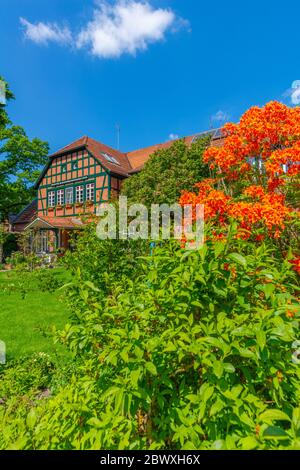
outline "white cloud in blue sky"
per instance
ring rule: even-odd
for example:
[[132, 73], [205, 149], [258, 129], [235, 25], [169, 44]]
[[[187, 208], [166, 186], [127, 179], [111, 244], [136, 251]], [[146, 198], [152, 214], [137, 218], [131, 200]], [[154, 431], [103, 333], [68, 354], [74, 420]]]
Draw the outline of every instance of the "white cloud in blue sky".
[[179, 139], [179, 135], [175, 133], [171, 133], [170, 135], [169, 133], [169, 137], [168, 140], [177, 140]]
[[296, 80], [292, 83], [291, 96], [291, 100], [292, 104], [297, 105], [299, 105], [300, 103], [300, 80]]
[[47, 23], [39, 22], [34, 24], [30, 22], [24, 18], [20, 18], [21, 25], [24, 27], [24, 34], [25, 38], [30, 40], [38, 44], [45, 45], [50, 42], [54, 42], [62, 44], [65, 43], [71, 43], [72, 39], [71, 33], [68, 27], [64, 26], [60, 26], [55, 23]]
[[229, 120], [230, 118], [230, 116], [226, 111], [220, 110], [214, 114], [211, 118], [212, 123], [223, 122], [225, 122]]
[[293, 105], [295, 106], [300, 105], [300, 80], [294, 80], [290, 88], [286, 90], [283, 94], [284, 102], [288, 105]]
[[72, 34], [68, 26], [61, 27], [55, 23], [48, 23], [40, 22], [33, 24], [26, 19], [20, 18], [21, 23], [24, 28], [24, 34], [26, 38], [38, 44], [47, 44], [51, 42], [72, 44], [78, 49], [84, 48], [97, 58], [117, 58], [124, 54], [135, 55], [140, 51], [144, 51], [153, 43], [164, 40], [168, 31], [174, 33], [183, 28], [189, 28], [189, 22], [176, 16], [173, 10], [166, 8], [154, 8], [150, 3], [136, 0], [117, 0], [114, 4], [103, 1], [97, 1], [94, 10], [92, 20], [82, 27], [77, 34]]

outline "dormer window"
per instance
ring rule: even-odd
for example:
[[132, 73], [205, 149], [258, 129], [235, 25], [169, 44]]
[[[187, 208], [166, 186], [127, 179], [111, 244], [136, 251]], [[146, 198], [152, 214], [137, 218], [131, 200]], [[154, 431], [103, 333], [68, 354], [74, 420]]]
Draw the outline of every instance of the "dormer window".
[[120, 164], [116, 158], [109, 154], [104, 152], [101, 152], [101, 155], [109, 162], [117, 165], [121, 165]]

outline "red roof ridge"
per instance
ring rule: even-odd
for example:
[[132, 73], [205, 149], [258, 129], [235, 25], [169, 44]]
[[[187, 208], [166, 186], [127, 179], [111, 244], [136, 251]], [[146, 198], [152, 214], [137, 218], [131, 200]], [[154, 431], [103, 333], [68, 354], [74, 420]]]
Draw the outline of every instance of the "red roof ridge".
[[50, 155], [49, 157], [57, 156], [58, 155], [65, 152], [66, 151], [73, 148], [75, 143], [77, 148], [77, 146], [86, 145], [86, 143], [89, 138], [86, 134], [85, 136], [80, 137], [80, 138], [73, 141], [67, 145], [59, 149]]

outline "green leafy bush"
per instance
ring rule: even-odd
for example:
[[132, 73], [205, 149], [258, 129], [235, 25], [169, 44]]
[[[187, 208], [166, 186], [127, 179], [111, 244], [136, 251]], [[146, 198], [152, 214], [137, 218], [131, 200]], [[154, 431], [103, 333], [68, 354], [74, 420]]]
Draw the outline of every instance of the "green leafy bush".
[[36, 281], [38, 290], [42, 292], [53, 292], [55, 291], [63, 285], [63, 280], [58, 277], [56, 271], [51, 269], [45, 268], [43, 268], [36, 271], [34, 277]]
[[76, 234], [73, 241], [74, 249], [68, 252], [61, 260], [62, 265], [66, 267], [71, 273], [79, 277], [82, 281], [95, 282], [97, 286], [105, 295], [110, 293], [114, 282], [125, 280], [129, 278], [135, 279], [141, 271], [139, 257], [140, 256], [149, 252], [150, 248], [149, 242], [144, 240], [101, 240], [96, 237], [96, 227], [95, 223], [89, 223], [80, 233]]
[[[200, 251], [184, 252], [174, 242], [158, 248], [152, 256], [145, 256], [140, 259], [140, 274], [134, 278], [114, 280], [109, 295], [105, 296], [97, 283], [87, 280], [84, 271], [78, 269], [76, 281], [69, 286], [67, 294], [73, 309], [71, 322], [59, 336], [68, 345], [80, 361], [72, 379], [51, 398], [26, 411], [18, 405], [13, 413], [4, 408], [0, 412], [0, 443], [2, 448], [69, 449], [300, 449], [300, 426], [299, 389], [300, 367], [292, 361], [293, 344], [299, 337], [299, 284], [290, 263], [277, 258], [277, 253], [270, 244], [258, 246], [235, 238], [233, 232], [225, 242], [207, 242]], [[94, 249], [86, 245], [85, 254]]]
[[0, 366], [0, 400], [3, 402], [12, 401], [16, 397], [20, 398], [20, 397], [25, 396], [32, 397], [42, 390], [46, 389], [50, 384], [51, 378], [54, 372], [54, 365], [47, 354], [41, 352], [12, 362], [5, 366]]

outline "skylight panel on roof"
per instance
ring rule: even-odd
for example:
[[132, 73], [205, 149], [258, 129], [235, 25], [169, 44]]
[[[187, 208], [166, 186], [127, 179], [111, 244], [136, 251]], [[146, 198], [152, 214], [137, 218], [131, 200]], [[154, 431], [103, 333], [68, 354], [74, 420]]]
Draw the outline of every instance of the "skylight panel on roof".
[[101, 152], [102, 156], [109, 162], [117, 165], [120, 165], [120, 163], [111, 155], [107, 153], [103, 152]]
[[222, 137], [222, 132], [220, 128], [216, 129], [214, 129], [207, 131], [202, 132], [198, 134], [194, 137], [192, 141], [193, 143], [197, 141], [202, 138], [206, 137], [211, 136], [212, 139], [218, 138]]

